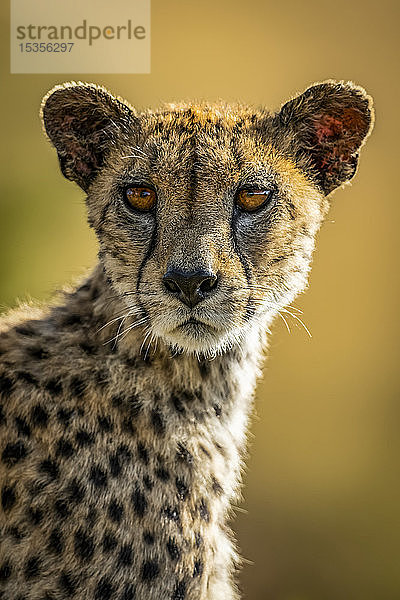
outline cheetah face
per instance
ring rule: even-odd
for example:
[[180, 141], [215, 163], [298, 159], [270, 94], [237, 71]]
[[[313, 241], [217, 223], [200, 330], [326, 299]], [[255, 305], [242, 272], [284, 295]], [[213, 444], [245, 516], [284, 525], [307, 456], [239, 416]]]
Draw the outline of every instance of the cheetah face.
[[214, 354], [240, 343], [244, 335], [256, 326], [266, 326], [280, 309], [291, 302], [306, 285], [315, 236], [328, 207], [327, 195], [339, 185], [350, 180], [356, 169], [359, 149], [370, 130], [373, 118], [370, 99], [362, 89], [350, 84], [328, 82], [310, 88], [303, 94], [285, 104], [276, 115], [242, 106], [214, 105], [171, 105], [160, 111], [137, 114], [134, 109], [102, 88], [88, 84], [68, 84], [55, 88], [43, 99], [42, 114], [46, 131], [57, 150], [64, 175], [78, 183], [87, 193], [89, 220], [99, 237], [101, 261], [114, 287], [132, 318], [132, 326], [143, 326], [148, 334], [181, 351], [199, 354]]

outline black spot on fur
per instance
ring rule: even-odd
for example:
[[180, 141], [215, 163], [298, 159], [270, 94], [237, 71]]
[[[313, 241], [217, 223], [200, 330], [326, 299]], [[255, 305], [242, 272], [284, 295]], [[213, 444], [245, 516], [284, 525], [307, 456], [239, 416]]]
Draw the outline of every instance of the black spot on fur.
[[24, 418], [20, 417], [16, 417], [15, 420], [15, 424], [19, 435], [29, 438], [31, 434], [31, 429], [30, 427]]
[[163, 435], [165, 432], [165, 425], [159, 410], [155, 409], [153, 409], [151, 413], [151, 423], [156, 434], [159, 435]]
[[178, 560], [181, 556], [181, 551], [179, 547], [174, 539], [170, 537], [167, 543], [167, 549], [170, 556], [172, 560]]
[[10, 486], [6, 485], [2, 487], [1, 496], [1, 500], [2, 506], [4, 511], [7, 511], [14, 507], [16, 501], [15, 486]]
[[176, 483], [177, 493], [180, 500], [185, 500], [189, 492], [189, 488], [188, 487], [183, 480], [177, 477], [176, 479]]
[[3, 582], [9, 579], [11, 575], [12, 571], [11, 563], [8, 560], [1, 565], [0, 570], [0, 582]]
[[75, 532], [74, 539], [74, 551], [76, 556], [80, 559], [85, 562], [90, 561], [93, 555], [94, 551], [94, 540], [92, 536], [80, 528]]
[[48, 393], [49, 392], [52, 395], [57, 396], [61, 394], [63, 390], [62, 387], [62, 383], [56, 378], [52, 378], [44, 382], [44, 387]]
[[35, 331], [33, 327], [28, 323], [24, 323], [26, 324], [20, 325], [15, 327], [15, 331], [16, 333], [25, 337], [31, 337], [35, 335]]
[[58, 441], [56, 451], [57, 455], [66, 458], [70, 458], [74, 453], [74, 449], [70, 441], [62, 438]]
[[223, 457], [226, 457], [226, 451], [224, 447], [219, 443], [215, 441], [214, 440], [214, 445], [215, 447], [218, 451]]
[[122, 470], [123, 463], [131, 459], [131, 453], [129, 449], [126, 445], [122, 444], [117, 448], [116, 452], [109, 457], [109, 461], [110, 469], [112, 476], [117, 477], [119, 476]]
[[87, 340], [82, 342], [79, 345], [80, 348], [85, 354], [92, 355], [96, 353], [97, 349], [96, 345], [91, 342]]
[[160, 467], [156, 469], [155, 473], [158, 479], [164, 482], [168, 481], [170, 479], [170, 475], [168, 471], [163, 467]]
[[39, 427], [46, 427], [48, 423], [49, 417], [48, 413], [41, 405], [37, 405], [32, 408], [31, 413], [31, 417], [33, 424]]
[[96, 588], [95, 593], [95, 599], [98, 600], [110, 600], [111, 596], [113, 592], [113, 587], [108, 577], [103, 577], [99, 582]]
[[50, 479], [57, 479], [59, 476], [59, 468], [56, 462], [50, 458], [43, 460], [39, 465], [39, 471], [44, 474], [48, 475]]
[[140, 459], [144, 464], [148, 465], [149, 459], [148, 451], [146, 447], [145, 447], [143, 443], [139, 442], [137, 446], [138, 454]]
[[3, 407], [4, 406], [0, 405], [0, 425], [2, 425], [6, 424], [6, 418]]
[[72, 575], [66, 572], [62, 572], [59, 579], [59, 585], [60, 589], [64, 592], [70, 597], [73, 595], [76, 589], [76, 582], [72, 576]]
[[194, 392], [189, 392], [186, 390], [181, 390], [180, 393], [180, 397], [182, 401], [185, 405], [189, 405], [193, 403], [193, 401], [197, 399], [202, 401], [202, 397], [200, 391]]
[[62, 534], [59, 528], [55, 527], [50, 534], [48, 544], [48, 549], [53, 553], [57, 555], [61, 555], [64, 548], [64, 544]]
[[204, 499], [202, 499], [199, 505], [199, 512], [201, 519], [202, 519], [207, 522], [209, 522], [210, 518], [210, 516], [208, 508], [206, 503]]
[[132, 458], [132, 454], [130, 450], [126, 444], [120, 444], [117, 448], [116, 452], [119, 458], [123, 461], [127, 461], [131, 459]]
[[213, 491], [216, 495], [220, 495], [223, 493], [223, 489], [221, 485], [217, 479], [213, 476], [212, 479], [212, 487]]
[[137, 369], [139, 363], [139, 359], [135, 356], [126, 355], [126, 353], [123, 357], [125, 364], [129, 369]]
[[199, 447], [199, 448], [207, 458], [211, 458], [211, 454], [210, 453], [204, 446], [200, 444]]
[[145, 561], [142, 566], [141, 573], [141, 577], [143, 581], [147, 581], [149, 582], [155, 580], [158, 576], [160, 572], [160, 570], [159, 566], [157, 562], [153, 560], [148, 560], [150, 561]]
[[122, 430], [132, 436], [136, 435], [137, 431], [130, 418], [125, 418], [122, 422]]
[[143, 482], [147, 490], [148, 489], [150, 491], [153, 489], [154, 485], [154, 483], [148, 475], [144, 475], [143, 478]]
[[116, 548], [117, 544], [117, 540], [114, 535], [110, 532], [106, 532], [103, 537], [102, 544], [104, 554], [105, 553], [109, 553], [113, 551]]
[[183, 581], [179, 581], [181, 582], [178, 582], [174, 590], [171, 600], [184, 600], [186, 596], [186, 591], [187, 587], [185, 582]]
[[90, 479], [95, 486], [99, 488], [103, 488], [107, 486], [107, 482], [108, 480], [107, 475], [103, 469], [101, 467], [97, 466], [93, 466], [91, 469], [90, 475]]
[[121, 462], [117, 454], [114, 454], [109, 457], [109, 463], [111, 475], [114, 477], [118, 477], [122, 471], [122, 467]]
[[78, 398], [82, 398], [84, 395], [86, 387], [84, 380], [77, 376], [76, 376], [71, 379], [70, 384], [70, 390], [72, 394]]
[[201, 561], [197, 560], [194, 564], [193, 575], [194, 579], [196, 577], [201, 577], [201, 576], [203, 572], [203, 564]]
[[179, 510], [175, 507], [167, 506], [162, 511], [163, 515], [168, 519], [175, 522], [179, 522], [180, 518]]
[[275, 264], [276, 264], [285, 260], [289, 257], [286, 256], [280, 256], [270, 260], [269, 263], [270, 265]]
[[98, 519], [98, 514], [96, 509], [92, 505], [88, 510], [86, 520], [89, 529], [92, 529]]
[[133, 561], [133, 555], [132, 546], [129, 544], [123, 544], [121, 547], [118, 558], [118, 563], [122, 566], [131, 566]]
[[58, 410], [57, 415], [57, 420], [66, 427], [68, 426], [71, 418], [73, 414], [73, 410], [69, 410], [62, 408]]
[[38, 385], [38, 380], [32, 374], [27, 371], [23, 370], [19, 370], [16, 374], [19, 379], [28, 384], [36, 386]]
[[27, 514], [28, 518], [32, 524], [36, 526], [40, 524], [42, 522], [43, 518], [43, 513], [39, 508], [30, 506], [32, 507], [28, 507]]
[[135, 586], [132, 584], [127, 584], [124, 589], [121, 598], [121, 600], [134, 600], [136, 592], [135, 591]]
[[16, 464], [20, 461], [26, 458], [28, 453], [27, 449], [25, 445], [22, 441], [18, 440], [19, 441], [8, 443], [5, 447], [2, 453], [2, 462], [10, 467]]
[[3, 374], [1, 374], [0, 377], [0, 393], [7, 395], [12, 391], [13, 386], [13, 382], [10, 378]]
[[177, 451], [177, 459], [181, 461], [185, 462], [188, 464], [192, 464], [193, 462], [193, 455], [188, 451], [186, 447], [183, 443], [179, 442], [178, 444]]
[[64, 519], [70, 516], [71, 512], [69, 507], [69, 503], [64, 499], [59, 498], [55, 501], [54, 505], [55, 511], [59, 518]]
[[69, 483], [67, 488], [69, 499], [72, 502], [78, 504], [82, 502], [85, 496], [86, 490], [84, 485], [74, 477]]
[[108, 507], [108, 514], [111, 520], [117, 523], [121, 522], [124, 510], [122, 504], [120, 503], [114, 499], [110, 503]]
[[132, 501], [135, 513], [140, 517], [144, 516], [147, 510], [147, 506], [148, 506], [146, 498], [142, 492], [138, 489], [136, 489], [132, 494]]
[[39, 557], [35, 556], [28, 559], [24, 567], [24, 575], [27, 580], [29, 580], [35, 578], [39, 575], [40, 567], [40, 561]]
[[27, 351], [30, 357], [34, 359], [40, 360], [44, 360], [46, 359], [50, 356], [48, 351], [41, 346], [39, 345], [35, 345], [27, 348]]
[[220, 417], [222, 413], [222, 409], [220, 405], [218, 404], [214, 404], [213, 406], [215, 413], [217, 417]]
[[99, 426], [102, 431], [107, 433], [112, 431], [113, 429], [113, 425], [110, 420], [109, 417], [100, 415], [98, 417], [98, 422]]
[[25, 537], [26, 533], [20, 528], [16, 526], [13, 526], [8, 529], [9, 533], [13, 539], [17, 542], [19, 542]]
[[195, 544], [198, 549], [202, 544], [203, 540], [201, 534], [198, 532], [196, 532], [195, 535]]
[[143, 534], [143, 538], [144, 542], [148, 545], [150, 545], [154, 544], [155, 539], [154, 535], [147, 531], [146, 530]]
[[184, 415], [186, 411], [181, 399], [177, 396], [175, 395], [171, 397], [172, 403], [175, 409], [179, 414]]
[[124, 397], [120, 395], [116, 395], [111, 398], [111, 403], [114, 408], [120, 409], [124, 404]]
[[75, 437], [75, 438], [77, 442], [80, 447], [89, 446], [93, 444], [94, 442], [94, 438], [93, 434], [89, 433], [89, 432], [82, 429], [81, 429], [76, 432]]
[[81, 315], [72, 313], [68, 314], [63, 315], [61, 322], [62, 325], [68, 327], [80, 325], [81, 327], [82, 323], [82, 320]]

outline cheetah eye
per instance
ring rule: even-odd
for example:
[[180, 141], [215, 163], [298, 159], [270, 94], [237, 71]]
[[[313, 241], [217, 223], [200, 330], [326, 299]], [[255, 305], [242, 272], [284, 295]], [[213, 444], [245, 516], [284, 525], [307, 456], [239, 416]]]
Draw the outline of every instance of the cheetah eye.
[[124, 195], [126, 200], [130, 206], [137, 210], [144, 212], [149, 211], [153, 209], [155, 205], [157, 197], [156, 192], [151, 188], [144, 186], [130, 186], [125, 189]]
[[273, 190], [269, 189], [261, 189], [251, 190], [243, 189], [238, 192], [236, 199], [236, 204], [243, 210], [247, 212], [254, 212], [268, 204], [271, 200], [273, 195]]

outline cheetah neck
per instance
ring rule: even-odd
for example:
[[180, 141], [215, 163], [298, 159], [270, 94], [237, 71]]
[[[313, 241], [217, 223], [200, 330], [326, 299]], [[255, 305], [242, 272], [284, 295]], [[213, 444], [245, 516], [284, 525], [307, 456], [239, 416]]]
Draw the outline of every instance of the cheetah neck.
[[[121, 417], [121, 435], [125, 435], [127, 425], [139, 435], [138, 447], [151, 449], [152, 476], [143, 475], [144, 486], [152, 487], [153, 479], [161, 478], [152, 500], [156, 514], [164, 514], [166, 521], [162, 527], [162, 535], [178, 540], [181, 545], [197, 549], [199, 539], [203, 539], [202, 568], [207, 576], [202, 579], [213, 591], [210, 596], [205, 593], [198, 598], [232, 598], [231, 574], [236, 556], [226, 525], [231, 501], [237, 498], [248, 422], [265, 339], [260, 330], [253, 330], [244, 341], [242, 348], [230, 351], [212, 360], [199, 360], [193, 356], [181, 355], [171, 356], [171, 352], [163, 346], [145, 356], [141, 351], [143, 332], [134, 330], [115, 344], [107, 341], [115, 337], [118, 327], [118, 321], [103, 329], [99, 329], [115, 317], [117, 305], [110, 301], [110, 289], [99, 267], [85, 283], [70, 296], [65, 308], [71, 314], [80, 314], [88, 324], [86, 330], [90, 345], [98, 347], [100, 355], [96, 363], [88, 366], [88, 378], [97, 370], [108, 385], [102, 391], [87, 395], [86, 404], [92, 414], [101, 410], [108, 414], [110, 405], [118, 410]], [[196, 571], [195, 551], [188, 554], [186, 570]]]
[[[212, 360], [206, 359], [201, 360], [193, 356], [183, 354], [173, 355], [169, 349], [161, 344], [156, 351], [143, 352], [143, 340], [145, 333], [138, 327], [116, 341], [120, 320], [115, 321], [115, 316], [121, 314], [120, 302], [112, 291], [100, 263], [82, 286], [69, 296], [66, 309], [73, 314], [81, 313], [89, 325], [87, 331], [93, 345], [100, 346], [104, 362], [120, 372], [120, 381], [115, 383], [115, 389], [126, 395], [134, 388], [136, 396], [147, 396], [151, 390], [153, 400], [148, 400], [148, 407], [163, 411], [167, 407], [172, 410], [172, 423], [176, 428], [176, 434], [188, 438], [188, 431], [200, 442], [202, 436], [208, 437], [213, 436], [214, 451], [222, 445], [231, 449], [231, 458], [228, 462], [233, 477], [229, 477], [233, 495], [238, 483], [241, 459], [256, 381], [260, 374], [260, 365], [266, 345], [265, 329], [258, 326], [250, 330], [241, 347], [228, 351]], [[104, 327], [107, 322], [111, 326]]]

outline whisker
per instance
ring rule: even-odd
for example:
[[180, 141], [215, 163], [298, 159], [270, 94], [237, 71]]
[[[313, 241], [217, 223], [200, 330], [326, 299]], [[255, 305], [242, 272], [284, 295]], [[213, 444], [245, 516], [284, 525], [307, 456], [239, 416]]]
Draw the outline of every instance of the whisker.
[[120, 333], [117, 332], [117, 335], [112, 338], [111, 339], [106, 341], [103, 345], [105, 345], [115, 340], [119, 337], [122, 339], [134, 328], [144, 324], [148, 320], [147, 316], [142, 319], [129, 326], [124, 332]]
[[284, 312], [292, 316], [292, 318], [293, 318], [300, 323], [309, 336], [311, 338], [312, 338], [312, 334], [311, 333], [303, 321], [296, 315], [292, 313], [288, 310], [286, 309], [282, 309]]
[[145, 317], [139, 321], [132, 324], [123, 332], [120, 335], [121, 340], [125, 338], [129, 333], [131, 331], [135, 328], [142, 325], [146, 324], [147, 320], [148, 322], [148, 318], [147, 316]]
[[142, 161], [145, 157], [145, 154], [144, 156], [132, 155], [125, 155], [127, 156], [123, 156], [120, 158], [125, 159], [133, 158], [138, 159], [142, 159]]
[[140, 354], [142, 354], [142, 351], [145, 343], [148, 338], [151, 334], [151, 329], [149, 329], [147, 333], [146, 333], [140, 348], [139, 353]]
[[129, 313], [117, 317], [112, 319], [102, 326], [96, 331], [96, 333], [100, 332], [100, 331], [110, 325], [119, 320], [124, 319], [132, 314], [134, 314], [130, 312], [127, 312]]
[[151, 347], [151, 345], [154, 340], [154, 334], [152, 334], [144, 356], [144, 360], [146, 360], [150, 349]]
[[122, 320], [119, 325], [113, 346], [113, 349], [115, 349], [117, 344], [117, 342], [121, 329], [122, 328], [125, 321], [127, 317], [128, 316], [124, 316]]
[[278, 311], [278, 315], [282, 318], [283, 322], [284, 322], [289, 333], [290, 335], [291, 333], [291, 331], [289, 325], [287, 321], [283, 316], [280, 311]]
[[303, 314], [303, 311], [300, 309], [292, 305], [291, 304], [290, 309], [295, 311], [299, 314]]

